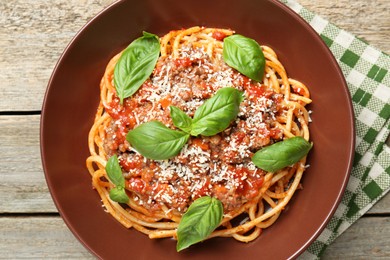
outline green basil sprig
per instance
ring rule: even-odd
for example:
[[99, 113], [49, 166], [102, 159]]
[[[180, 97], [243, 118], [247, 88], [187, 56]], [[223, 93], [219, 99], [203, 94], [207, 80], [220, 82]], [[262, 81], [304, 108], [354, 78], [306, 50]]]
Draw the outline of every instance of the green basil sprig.
[[159, 121], [153, 121], [142, 124], [127, 133], [126, 140], [141, 154], [148, 159], [161, 160], [170, 159], [178, 154], [189, 139], [190, 135], [195, 136], [201, 134], [207, 136], [212, 136], [226, 129], [239, 112], [239, 106], [244, 98], [242, 92], [234, 88], [227, 87], [218, 90], [214, 96], [203, 103], [196, 111], [193, 119], [178, 108], [174, 106], [170, 106], [170, 113], [174, 125], [181, 130], [174, 130], [167, 127]]
[[226, 63], [231, 67], [239, 71], [239, 72], [252, 79], [260, 82], [263, 78], [265, 67], [265, 60], [264, 55], [260, 46], [256, 41], [250, 38], [237, 34], [226, 37], [224, 40], [223, 51], [223, 58]]
[[252, 158], [252, 162], [258, 167], [266, 171], [271, 172], [275, 172], [285, 167], [293, 164], [297, 162], [306, 155], [307, 155], [312, 147], [312, 143], [307, 142], [303, 137], [296, 136], [298, 137], [293, 137], [280, 142], [275, 143], [260, 150], [256, 152]]
[[124, 51], [118, 61], [114, 69], [114, 83], [117, 94], [120, 99], [121, 104], [123, 103], [123, 99], [132, 96], [152, 73], [157, 62], [160, 52], [160, 45], [158, 36], [144, 31], [143, 36], [133, 41]]
[[187, 142], [189, 138], [189, 134], [184, 132], [180, 131], [173, 130], [167, 127], [162, 123], [158, 121], [151, 121], [140, 125], [134, 129], [128, 132], [126, 138], [129, 143], [141, 154], [147, 158], [155, 160], [163, 160], [174, 157], [180, 152], [182, 148]]
[[192, 119], [184, 112], [179, 108], [174, 106], [170, 106], [170, 114], [174, 125], [178, 128], [182, 130], [187, 133], [190, 133], [192, 128]]
[[230, 87], [226, 87], [218, 90], [214, 96], [204, 102], [195, 112], [194, 117], [192, 122], [191, 135], [196, 136], [200, 134], [206, 136], [212, 136], [223, 131], [229, 126], [231, 122], [237, 115], [239, 111], [239, 104], [243, 101], [244, 97], [242, 92], [234, 88]]
[[223, 214], [223, 208], [222, 203], [217, 199], [206, 196], [197, 199], [191, 204], [187, 211], [183, 216], [179, 224], [177, 231], [177, 243], [176, 250], [180, 251], [186, 248], [207, 238], [219, 225], [222, 220]]
[[129, 199], [124, 188], [125, 186], [125, 180], [123, 174], [122, 176], [122, 171], [117, 157], [116, 155], [112, 155], [108, 160], [105, 168], [109, 179], [115, 186], [115, 187], [110, 190], [109, 193], [110, 199], [117, 202], [124, 203], [128, 203]]

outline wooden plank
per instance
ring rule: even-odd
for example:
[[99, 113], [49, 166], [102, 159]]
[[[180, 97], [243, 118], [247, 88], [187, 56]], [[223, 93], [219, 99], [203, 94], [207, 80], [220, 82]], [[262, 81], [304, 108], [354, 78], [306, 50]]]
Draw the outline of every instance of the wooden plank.
[[31, 115], [29, 116], [0, 116], [0, 138], [1, 142], [0, 149], [1, 158], [0, 163], [0, 174], [1, 178], [0, 187], [0, 213], [40, 212], [55, 212], [57, 211], [52, 201], [43, 173], [40, 154], [39, 141], [39, 125], [40, 115]]
[[[92, 259], [92, 255], [80, 244], [65, 225], [60, 217], [1, 217], [0, 222], [1, 229], [0, 236], [0, 246], [1, 258], [9, 259], [36, 258], [40, 259], [45, 258], [88, 259]], [[323, 259], [357, 259], [390, 258], [390, 218], [374, 217], [360, 219], [330, 246], [325, 252]]]
[[373, 206], [366, 214], [371, 215], [382, 215], [386, 214], [389, 215], [390, 213], [390, 193], [389, 193], [386, 195]]
[[33, 1], [27, 0], [13, 0], [11, 1], [0, 1], [0, 67], [1, 71], [0, 78], [0, 111], [19, 111], [40, 110], [47, 84], [53, 69], [62, 52], [75, 34], [90, 19], [106, 6], [115, 1], [112, 0], [95, 0], [91, 1], [67, 0], [56, 1], [38, 0]]
[[356, 0], [330, 0], [326, 1], [320, 0], [298, 0], [299, 3], [311, 11], [322, 16], [324, 18], [341, 28], [357, 36], [366, 41], [371, 45], [378, 48], [386, 53], [390, 53], [390, 36], [389, 4], [389, 0], [376, 0], [372, 1]]
[[322, 259], [374, 259], [379, 258], [386, 259], [390, 259], [390, 217], [371, 217], [369, 218], [361, 218], [348, 229], [327, 248]]
[[[79, 29], [91, 18], [104, 8], [115, 1], [112, 0], [91, 0], [87, 1], [71, 0], [59, 0], [55, 1], [39, 0], [34, 1], [26, 0], [0, 1], [0, 66], [1, 70], [0, 79], [2, 83], [0, 87], [0, 111], [19, 111], [40, 110], [45, 90], [52, 71], [61, 53]], [[377, 0], [373, 3], [361, 0], [332, 0], [328, 1], [316, 0], [299, 0], [300, 3], [309, 9], [323, 16], [344, 29], [357, 35], [385, 52], [390, 53], [390, 26], [387, 12], [382, 10], [388, 10], [388, 0]]]
[[38, 259], [94, 259], [93, 257], [72, 234], [60, 217], [1, 217], [0, 222], [1, 229], [0, 236], [0, 245], [1, 259], [29, 259], [33, 258]]
[[[40, 115], [26, 115], [24, 116], [0, 116], [0, 138], [1, 142], [0, 151], [2, 158], [0, 161], [0, 174], [2, 177], [0, 184], [0, 213], [16, 213], [31, 212], [29, 213], [57, 212], [52, 200], [45, 180], [41, 162], [39, 143], [39, 125]], [[390, 214], [390, 193], [370, 210], [370, 214]]]

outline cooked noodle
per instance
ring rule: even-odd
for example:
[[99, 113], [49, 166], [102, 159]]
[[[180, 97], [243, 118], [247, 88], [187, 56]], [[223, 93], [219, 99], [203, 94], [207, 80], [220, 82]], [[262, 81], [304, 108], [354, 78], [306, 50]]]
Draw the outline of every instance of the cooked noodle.
[[[222, 59], [223, 38], [234, 33], [230, 30], [212, 28], [194, 27], [168, 33], [160, 39], [161, 55], [154, 72], [134, 96], [126, 99], [122, 108], [119, 103], [113, 83], [113, 71], [121, 53], [113, 57], [108, 64], [100, 84], [100, 102], [88, 139], [90, 154], [86, 161], [87, 167], [92, 177], [93, 186], [99, 194], [105, 209], [109, 213], [127, 228], [132, 227], [152, 238], [176, 237], [176, 231], [182, 215], [194, 199], [202, 195], [211, 195], [220, 198], [224, 204], [224, 216], [220, 226], [209, 237], [230, 237], [243, 242], [249, 242], [260, 236], [262, 229], [269, 227], [275, 222], [298, 188], [305, 170], [306, 156], [295, 164], [273, 173], [255, 169], [249, 160], [254, 150], [275, 142], [295, 136], [300, 136], [309, 141], [309, 114], [305, 106], [311, 102], [308, 88], [300, 82], [289, 78], [284, 67], [273, 50], [267, 46], [261, 46], [266, 60], [264, 79], [261, 83], [254, 82], [227, 66]], [[234, 87], [245, 92], [246, 98], [236, 121], [225, 131], [215, 137], [191, 137], [188, 145], [178, 157], [191, 164], [194, 160], [205, 168], [193, 168], [192, 178], [179, 172], [169, 172], [173, 177], [169, 180], [167, 170], [178, 165], [184, 169], [192, 169], [178, 163], [177, 159], [159, 162], [147, 159], [136, 153], [122, 136], [141, 123], [156, 119], [174, 129], [168, 114], [167, 103], [179, 106], [190, 115], [207, 98], [224, 86]], [[130, 170], [124, 170], [127, 193], [130, 199], [127, 205], [110, 200], [109, 191], [114, 185], [109, 181], [105, 168], [108, 158], [115, 153]], [[171, 192], [179, 187], [172, 187], [174, 180], [181, 183], [179, 192], [187, 192], [181, 203], [169, 202], [177, 196]], [[160, 194], [134, 188], [136, 182], [161, 188]], [[207, 178], [208, 186], [198, 178]], [[230, 177], [240, 172], [239, 179]], [[226, 175], [217, 176], [226, 170]], [[198, 154], [204, 154], [205, 158], [200, 158]], [[183, 84], [186, 89], [179, 90]], [[247, 135], [239, 137], [241, 132]], [[213, 150], [217, 157], [212, 157]]]

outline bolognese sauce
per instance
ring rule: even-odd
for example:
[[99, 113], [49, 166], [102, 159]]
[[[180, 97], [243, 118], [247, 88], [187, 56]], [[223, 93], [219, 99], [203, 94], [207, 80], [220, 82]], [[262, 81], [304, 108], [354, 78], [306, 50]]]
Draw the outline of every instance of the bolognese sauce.
[[[163, 37], [144, 32], [142, 39], [144, 45], [132, 52], [127, 52], [132, 45], [141, 38], [136, 39], [124, 50], [113, 57], [108, 63], [100, 84], [100, 101], [94, 121], [88, 136], [89, 156], [86, 160], [86, 165], [91, 176], [93, 188], [98, 192], [105, 210], [128, 229], [132, 227], [153, 239], [168, 237], [179, 240], [180, 226], [184, 221], [193, 204], [199, 209], [199, 202], [215, 203], [211, 214], [218, 215], [223, 219], [214, 225], [212, 233], [202, 238], [231, 237], [242, 242], [254, 241], [264, 229], [273, 225], [294, 194], [301, 186], [301, 179], [306, 168], [306, 155], [310, 148], [309, 113], [305, 106], [312, 102], [308, 88], [300, 81], [290, 78], [274, 50], [266, 45], [260, 45], [251, 39], [234, 33], [231, 29], [196, 27], [167, 32]], [[234, 93], [234, 107], [212, 123], [217, 122], [218, 126], [210, 132], [199, 130], [206, 126], [196, 117], [202, 108], [215, 105], [215, 98], [224, 89]], [[257, 69], [248, 75], [240, 68], [235, 68], [225, 59], [224, 51], [236, 54], [226, 43], [235, 39], [244, 39], [248, 45], [254, 44], [255, 55], [250, 55], [249, 62], [255, 61]], [[289, 155], [274, 150], [273, 156], [279, 157], [279, 161], [272, 158], [258, 157], [261, 152], [296, 138], [305, 149], [291, 149]], [[137, 70], [137, 74], [132, 73], [128, 67], [128, 60], [135, 55], [139, 58], [144, 51], [153, 57], [153, 64], [142, 67], [149, 72]], [[179, 114], [189, 124], [182, 128], [171, 112]], [[127, 83], [134, 78], [144, 77], [135, 86]], [[294, 161], [284, 160], [295, 153], [300, 153]], [[157, 132], [166, 134], [169, 138], [158, 138]], [[244, 50], [239, 58], [248, 59]], [[143, 145], [147, 146], [147, 152], [141, 150]], [[160, 148], [165, 141], [172, 142]], [[144, 64], [142, 58], [138, 62]], [[143, 137], [148, 140], [140, 141]]]
[[[263, 181], [264, 171], [255, 167], [251, 160], [253, 153], [262, 147], [282, 138], [282, 131], [273, 124], [281, 108], [282, 95], [250, 79], [229, 67], [223, 61], [221, 55], [211, 58], [203, 49], [186, 46], [178, 58], [160, 57], [151, 76], [132, 97], [125, 100], [122, 106], [117, 97], [105, 107], [110, 116], [114, 119], [106, 129], [106, 137], [104, 147], [108, 155], [119, 154], [119, 160], [122, 167], [126, 172], [126, 189], [136, 194], [138, 203], [151, 210], [159, 210], [162, 204], [184, 213], [194, 199], [208, 195], [218, 198], [224, 206], [225, 213], [233, 211], [252, 199], [258, 194]], [[174, 128], [169, 112], [169, 106], [174, 105], [191, 116], [202, 103], [219, 89], [228, 85], [244, 92], [245, 98], [241, 105], [237, 119], [223, 132], [211, 137], [193, 137], [177, 157], [163, 161], [154, 161], [145, 158], [134, 150], [126, 140], [127, 132], [142, 123], [154, 120], [159, 120], [169, 127]], [[223, 37], [215, 33], [218, 38]]]

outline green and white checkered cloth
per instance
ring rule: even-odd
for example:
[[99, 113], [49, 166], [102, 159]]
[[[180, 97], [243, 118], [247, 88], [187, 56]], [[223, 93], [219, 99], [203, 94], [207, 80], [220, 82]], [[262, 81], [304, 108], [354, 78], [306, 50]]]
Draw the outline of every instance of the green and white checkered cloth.
[[346, 79], [351, 96], [355, 114], [356, 138], [355, 159], [350, 179], [341, 202], [332, 219], [317, 240], [303, 253], [300, 258], [311, 259], [320, 257], [327, 247], [342, 233], [373, 206], [383, 196], [390, 190], [390, 149], [385, 143], [390, 131], [390, 72], [390, 56], [373, 47], [350, 33], [337, 27], [328, 21], [303, 7], [298, 3], [292, 0], [279, 0], [292, 9], [308, 22], [321, 37], [330, 49], [337, 61]]

